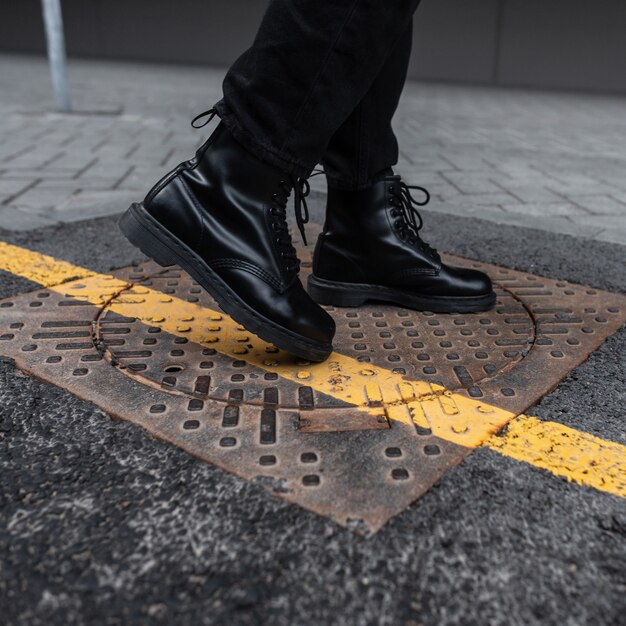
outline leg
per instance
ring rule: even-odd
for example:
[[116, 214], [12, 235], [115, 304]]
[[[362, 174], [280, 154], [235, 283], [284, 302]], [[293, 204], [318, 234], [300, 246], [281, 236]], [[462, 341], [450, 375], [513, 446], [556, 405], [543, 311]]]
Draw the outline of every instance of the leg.
[[[224, 98], [215, 107], [223, 122], [197, 152], [195, 157], [178, 165], [154, 186], [141, 203], [135, 203], [119, 222], [128, 238], [161, 265], [178, 264], [202, 285], [225, 312], [266, 341], [307, 360], [323, 360], [331, 352], [335, 321], [309, 297], [298, 277], [299, 266], [286, 221], [286, 204], [292, 191], [299, 207], [307, 187], [297, 178], [307, 176], [324, 154], [332, 136], [364, 97], [398, 39], [406, 29], [419, 0], [334, 0], [326, 3], [315, 0], [272, 0], [253, 46], [230, 68], [224, 83]], [[215, 346], [228, 352], [230, 339]], [[253, 349], [262, 354], [265, 348], [258, 346]]]
[[436, 251], [420, 238], [422, 219], [416, 208], [423, 203], [413, 199], [410, 189], [392, 170], [398, 159], [398, 144], [390, 124], [406, 77], [412, 34], [409, 25], [366, 94], [352, 113], [333, 136], [323, 160], [328, 182], [328, 195], [325, 225], [316, 247], [313, 262], [313, 273], [308, 282], [309, 292], [317, 302], [339, 306], [358, 306], [369, 300], [381, 300], [412, 308], [440, 312], [469, 312], [486, 310], [494, 304], [495, 298], [489, 278], [480, 271], [446, 266]]
[[258, 157], [288, 172], [305, 178], [322, 158], [334, 134], [363, 99], [381, 71], [390, 53], [407, 30], [419, 0], [395, 0], [389, 3], [378, 0], [337, 0], [330, 2], [315, 0], [272, 0], [253, 44], [232, 66], [224, 80], [224, 98], [216, 106], [223, 121], [235, 138]]
[[332, 137], [322, 162], [325, 170], [329, 186], [346, 189], [356, 189], [369, 186], [378, 175], [384, 172], [390, 173], [398, 158], [398, 142], [392, 129], [391, 122], [399, 101], [406, 78], [412, 43], [412, 20], [390, 54], [381, 70], [363, 99]]

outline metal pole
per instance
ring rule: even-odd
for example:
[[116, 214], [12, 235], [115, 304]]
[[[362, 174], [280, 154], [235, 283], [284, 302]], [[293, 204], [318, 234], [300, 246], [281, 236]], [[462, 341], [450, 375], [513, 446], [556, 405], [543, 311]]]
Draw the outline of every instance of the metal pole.
[[65, 45], [60, 0], [42, 0], [42, 5], [45, 27], [50, 71], [57, 108], [61, 111], [70, 111], [71, 103], [67, 75]]

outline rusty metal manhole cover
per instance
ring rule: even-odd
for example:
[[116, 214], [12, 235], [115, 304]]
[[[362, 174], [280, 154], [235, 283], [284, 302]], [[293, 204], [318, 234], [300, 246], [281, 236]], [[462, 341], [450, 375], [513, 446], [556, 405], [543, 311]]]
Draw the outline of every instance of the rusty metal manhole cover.
[[98, 276], [1, 301], [0, 350], [36, 376], [65, 387], [116, 416], [130, 420], [199, 457], [247, 479], [259, 481], [272, 492], [345, 525], [372, 533], [414, 500], [485, 437], [547, 393], [626, 319], [626, 299], [618, 295], [448, 256], [451, 262], [487, 270], [496, 284], [498, 303], [493, 311], [479, 314], [437, 315], [377, 304], [356, 309], [327, 308], [337, 321], [336, 352], [324, 365], [299, 362], [256, 339], [217, 310], [215, 303], [185, 273], [175, 268], [164, 270], [151, 263], [119, 271], [114, 278]]

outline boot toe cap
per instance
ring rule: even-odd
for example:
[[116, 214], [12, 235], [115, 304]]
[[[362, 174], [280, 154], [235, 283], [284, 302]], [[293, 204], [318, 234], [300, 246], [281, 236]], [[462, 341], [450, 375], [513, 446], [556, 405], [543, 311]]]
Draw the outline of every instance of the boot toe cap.
[[311, 300], [311, 303], [305, 308], [298, 308], [298, 314], [291, 317], [293, 327], [298, 333], [319, 343], [325, 345], [331, 345], [336, 329], [334, 319], [323, 309]]
[[476, 297], [488, 295], [493, 292], [491, 280], [485, 273], [478, 270], [466, 268], [449, 266], [443, 265], [440, 272], [433, 280], [426, 291], [434, 295], [444, 296], [465, 297]]
[[470, 269], [464, 269], [459, 271], [461, 272], [461, 280], [459, 286], [460, 295], [475, 296], [480, 296], [487, 295], [493, 292], [493, 287], [492, 282], [488, 275], [478, 270]]
[[267, 283], [255, 275], [239, 269], [230, 268], [221, 271], [222, 277], [229, 285], [256, 313], [288, 333], [297, 336], [306, 341], [317, 344], [322, 348], [326, 348], [330, 351], [335, 331], [335, 323], [333, 318], [315, 302], [310, 297], [299, 280], [295, 280], [293, 284], [285, 291], [280, 293]]

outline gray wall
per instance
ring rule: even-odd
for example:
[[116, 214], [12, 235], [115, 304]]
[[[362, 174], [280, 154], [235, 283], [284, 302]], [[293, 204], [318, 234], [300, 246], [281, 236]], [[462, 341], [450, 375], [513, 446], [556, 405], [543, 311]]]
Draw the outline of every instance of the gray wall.
[[425, 0], [417, 13], [412, 72], [414, 77], [438, 80], [461, 80], [510, 86], [526, 86], [626, 92], [626, 0]]
[[[626, 0], [423, 0], [415, 21], [414, 51], [410, 72], [412, 78], [504, 85], [626, 92]], [[251, 41], [268, 0], [63, 0], [68, 51], [71, 56], [228, 65]], [[39, 0], [0, 0], [0, 50], [29, 53], [44, 53], [44, 42]]]

